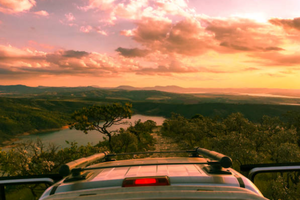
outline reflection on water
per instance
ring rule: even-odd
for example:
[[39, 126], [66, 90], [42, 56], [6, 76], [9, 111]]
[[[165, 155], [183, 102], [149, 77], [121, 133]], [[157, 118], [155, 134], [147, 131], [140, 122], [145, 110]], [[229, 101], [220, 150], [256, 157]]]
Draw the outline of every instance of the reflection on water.
[[[22, 136], [19, 137], [20, 140], [16, 142], [23, 142], [26, 140], [35, 140], [39, 138], [44, 142], [54, 143], [54, 144], [58, 145], [62, 148], [66, 147], [68, 146], [65, 141], [76, 142], [80, 145], [87, 145], [85, 144], [90, 143], [93, 145], [97, 144], [98, 142], [103, 140], [103, 135], [96, 131], [89, 131], [88, 134], [85, 134], [81, 131], [76, 130], [65, 129], [63, 130], [55, 131], [36, 134], [32, 135]], [[133, 115], [130, 119], [122, 120], [124, 121], [128, 121], [128, 123], [130, 123], [134, 124], [134, 122], [140, 119], [143, 123], [144, 122], [148, 120], [152, 120], [156, 122], [158, 126], [159, 125], [163, 125], [162, 124], [165, 119], [166, 118], [155, 116]], [[122, 124], [120, 125], [116, 125], [112, 126], [109, 130], [113, 131], [121, 128], [125, 128], [129, 127], [129, 124]]]

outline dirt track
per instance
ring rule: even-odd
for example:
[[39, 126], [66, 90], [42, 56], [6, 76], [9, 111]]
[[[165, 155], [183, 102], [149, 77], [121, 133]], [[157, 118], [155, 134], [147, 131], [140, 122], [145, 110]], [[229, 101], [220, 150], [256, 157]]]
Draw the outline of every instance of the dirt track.
[[178, 147], [179, 146], [175, 143], [169, 138], [163, 137], [158, 133], [154, 133], [150, 134], [156, 139], [155, 147], [155, 151], [166, 151], [179, 150]]

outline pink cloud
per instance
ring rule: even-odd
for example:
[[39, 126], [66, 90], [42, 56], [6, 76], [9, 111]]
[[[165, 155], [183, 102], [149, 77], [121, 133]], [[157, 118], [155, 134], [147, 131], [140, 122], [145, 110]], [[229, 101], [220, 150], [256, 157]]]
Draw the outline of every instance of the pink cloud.
[[107, 32], [99, 30], [96, 32], [99, 33], [99, 34], [107, 36], [108, 35]]
[[156, 67], [152, 68], [148, 67], [143, 68], [139, 68], [136, 72], [137, 74], [144, 75], [165, 75], [170, 76], [174, 73], [191, 73], [198, 72], [198, 70], [196, 68], [190, 67], [183, 65], [181, 62], [174, 60], [169, 63], [164, 65], [160, 65]]
[[90, 25], [86, 26], [81, 26], [80, 29], [81, 32], [88, 33], [93, 29]]
[[[102, 17], [101, 21], [106, 22], [110, 24], [114, 24], [117, 19], [138, 20], [145, 18], [152, 18], [158, 20], [169, 20], [168, 16], [171, 15], [175, 16], [192, 17], [194, 12], [188, 8], [186, 0], [158, 0], [160, 1], [152, 0], [137, 0], [121, 1], [123, 2], [112, 0], [90, 0], [87, 6], [77, 7], [82, 10], [87, 11], [91, 9], [95, 9], [96, 10], [101, 11], [101, 17]], [[104, 16], [103, 12], [106, 13]]]
[[100, 10], [108, 10], [112, 8], [114, 4], [112, 4], [116, 1], [114, 0], [89, 0], [89, 2], [87, 6], [81, 6], [83, 7], [78, 6], [78, 9], [85, 11], [87, 11], [91, 9], [95, 9], [96, 8]]
[[191, 74], [200, 72], [205, 73], [219, 74], [226, 73], [234, 73], [239, 71], [229, 71], [214, 69], [212, 68], [191, 66], [190, 64], [183, 63], [176, 58], [169, 58], [162, 61], [160, 62], [162, 63], [157, 66], [151, 67], [139, 67], [139, 68], [135, 70], [136, 74], [143, 75], [153, 75], [168, 76], [172, 76], [175, 74], [187, 74], [191, 73]]
[[36, 5], [36, 4], [35, 0], [0, 0], [0, 12], [7, 13], [5, 14], [10, 14], [27, 11], [31, 9], [32, 7]]
[[30, 46], [34, 48], [39, 47], [45, 50], [53, 50], [55, 47], [51, 45], [40, 43], [39, 43], [35, 41], [31, 40], [29, 41], [28, 42], [28, 43]]
[[214, 50], [224, 53], [231, 53], [245, 51], [278, 51], [285, 50], [278, 46], [278, 45], [282, 44], [281, 37], [277, 35], [275, 31], [272, 30], [273, 27], [267, 24], [263, 24], [256, 22], [252, 20], [239, 18], [231, 18], [227, 19], [204, 19], [202, 20], [206, 27], [206, 31], [207, 31], [213, 34], [215, 40], [219, 42], [219, 47]]
[[42, 11], [34, 12], [34, 14], [41, 16], [49, 16], [49, 13], [47, 11], [41, 10]]
[[[141, 53], [139, 49], [119, 49], [122, 53], [127, 55], [127, 57], [121, 56], [109, 56], [106, 54], [101, 54], [96, 52], [92, 52], [69, 50], [61, 50], [49, 52], [39, 51], [32, 48], [27, 48], [21, 49], [10, 46], [6, 46], [0, 45], [0, 78], [15, 77], [39, 77], [51, 75], [60, 76], [66, 75], [71, 76], [78, 76], [115, 77], [127, 74], [147, 75], [170, 76], [177, 74], [208, 73], [216, 74], [225, 73], [234, 73], [239, 71], [229, 71], [199, 66], [193, 66], [193, 63], [186, 60], [183, 63], [180, 56], [164, 56], [157, 52], [153, 54], [150, 54], [145, 57], [136, 59], [131, 58]], [[40, 45], [34, 41], [30, 41], [30, 44], [37, 46]]]
[[13, 76], [18, 77], [23, 77], [36, 76], [34, 77], [49, 75], [67, 75], [72, 76], [76, 75], [85, 76], [99, 76], [112, 77], [124, 73], [133, 73], [132, 69], [136, 69], [138, 63], [133, 62], [128, 59], [119, 59], [119, 57], [111, 57], [104, 54], [100, 54], [95, 52], [91, 53], [83, 51], [65, 50], [60, 50], [48, 53], [27, 48], [21, 49], [10, 46], [6, 46], [0, 45], [0, 74], [1, 78], [9, 77]]
[[75, 19], [74, 15], [71, 13], [67, 13], [69, 14], [65, 14], [65, 16], [68, 22], [69, 21], [74, 21]]
[[166, 54], [170, 54], [174, 53], [186, 55], [191, 56], [199, 55], [205, 53], [207, 50], [212, 48], [213, 38], [209, 35], [203, 34], [205, 30], [198, 21], [189, 19], [184, 20], [177, 23], [173, 24], [169, 21], [158, 21], [152, 18], [144, 18], [137, 22], [137, 28], [132, 30], [122, 31], [121, 34], [128, 36], [132, 36], [133, 40], [138, 42], [152, 51], [159, 51]]
[[178, 54], [190, 56], [195, 56], [203, 54], [211, 50], [221, 53], [258, 52], [284, 51], [285, 50], [279, 46], [283, 43], [281, 34], [273, 30], [274, 26], [267, 24], [263, 24], [250, 20], [238, 18], [218, 19], [204, 17], [197, 20], [188, 18], [172, 24], [172, 21], [164, 20], [159, 20], [152, 18], [143, 18], [136, 22], [137, 26], [134, 30], [122, 30], [119, 34], [130, 37], [151, 51], [159, 51], [165, 54]]

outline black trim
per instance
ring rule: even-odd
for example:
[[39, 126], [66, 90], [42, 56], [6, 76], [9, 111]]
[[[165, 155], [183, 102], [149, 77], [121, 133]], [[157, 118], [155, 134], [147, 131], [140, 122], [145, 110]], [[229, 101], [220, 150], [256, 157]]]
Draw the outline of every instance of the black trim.
[[0, 200], [6, 200], [5, 190], [5, 186], [4, 185], [0, 185]]
[[269, 167], [284, 166], [300, 166], [300, 162], [293, 162], [291, 163], [273, 163], [259, 164], [255, 164], [241, 165], [240, 168], [241, 171], [249, 171], [253, 169], [253, 168], [262, 167]]
[[237, 179], [241, 188], [245, 188], [245, 184], [243, 180], [238, 174], [234, 174], [234, 175]]
[[60, 184], [53, 186], [53, 187], [49, 195], [51, 195], [55, 194], [56, 191], [59, 185]]

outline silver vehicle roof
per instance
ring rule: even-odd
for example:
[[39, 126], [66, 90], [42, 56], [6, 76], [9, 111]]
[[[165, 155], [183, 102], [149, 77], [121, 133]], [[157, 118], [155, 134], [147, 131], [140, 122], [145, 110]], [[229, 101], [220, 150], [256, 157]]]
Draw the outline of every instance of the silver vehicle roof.
[[[81, 180], [68, 181], [69, 177], [59, 182], [47, 190], [40, 199], [70, 199], [74, 198], [85, 199], [96, 199], [101, 197], [101, 199], [134, 199], [138, 198], [149, 199], [179, 199], [184, 197], [193, 199], [197, 198], [218, 199], [265, 199], [253, 183], [230, 167], [225, 170], [229, 173], [221, 174], [210, 174], [206, 169], [208, 166], [206, 158], [196, 157], [178, 157], [176, 158], [155, 158], [135, 159], [116, 161], [105, 162], [89, 166], [83, 173], [86, 178]], [[162, 177], [167, 176], [171, 184], [168, 186], [158, 186], [138, 187], [126, 188], [122, 187], [123, 181], [127, 178], [156, 177]]]

